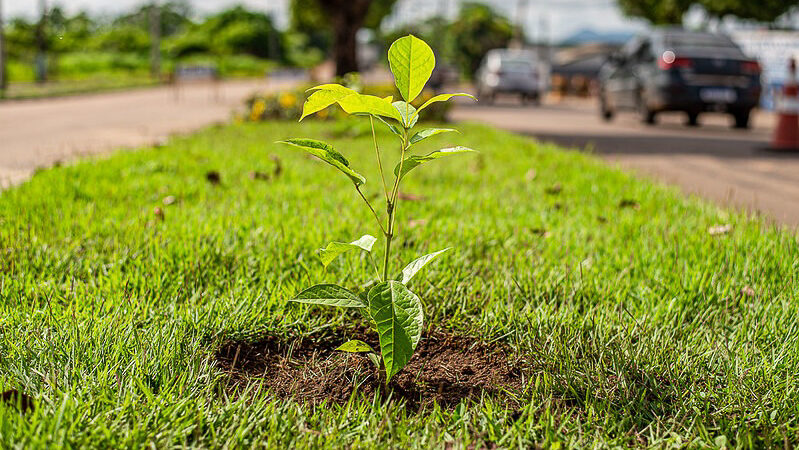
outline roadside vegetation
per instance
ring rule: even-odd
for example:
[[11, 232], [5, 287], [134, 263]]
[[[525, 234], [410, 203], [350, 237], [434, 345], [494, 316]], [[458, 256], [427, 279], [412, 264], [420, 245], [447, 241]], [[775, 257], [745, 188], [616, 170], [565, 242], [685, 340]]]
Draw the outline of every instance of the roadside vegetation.
[[[338, 55], [347, 61], [335, 61], [337, 73], [344, 74], [370, 67], [377, 62], [366, 57], [358, 64], [354, 39], [335, 40], [341, 32], [354, 33], [359, 29], [339, 30], [332, 26], [329, 11], [340, 12], [339, 3], [320, 0], [294, 0], [290, 2], [291, 18], [288, 29], [277, 29], [271, 15], [237, 6], [203, 17], [197, 17], [187, 2], [176, 0], [162, 3], [158, 13], [160, 28], [160, 74], [154, 78], [151, 74], [152, 6], [146, 5], [114, 17], [93, 16], [85, 12], [69, 14], [56, 5], [49, 9], [44, 19], [11, 18], [5, 27], [8, 57], [7, 72], [10, 84], [2, 96], [10, 99], [79, 93], [148, 85], [168, 81], [177, 66], [203, 66], [216, 68], [220, 77], [261, 77], [280, 67], [308, 69], [323, 63], [327, 55]], [[511, 22], [487, 6], [466, 3], [452, 22], [438, 18], [393, 30], [382, 30], [379, 25], [391, 12], [396, 0], [373, 0], [363, 24], [372, 32], [365, 45], [374, 49], [371, 53], [384, 55], [389, 43], [412, 30], [430, 42], [440, 60], [448, 69], [469, 78], [487, 49], [506, 46], [517, 32]], [[37, 83], [37, 56], [44, 53], [46, 83]], [[349, 18], [341, 23], [355, 27]], [[351, 46], [340, 51], [333, 50], [346, 44]]]
[[[407, 179], [398, 195], [405, 200], [395, 219], [401, 234], [391, 255], [393, 266], [455, 244], [409, 284], [424, 304], [426, 336], [453, 336], [464, 359], [498, 350], [513, 364], [512, 379], [500, 392], [484, 384], [461, 394], [457, 402], [414, 402], [395, 385], [371, 391], [368, 364], [344, 396], [312, 397], [295, 391], [290, 379], [275, 380], [276, 364], [244, 372], [260, 342], [279, 342], [285, 369], [328, 383], [328, 373], [367, 357], [307, 347], [314, 342], [362, 339], [365, 323], [356, 312], [288, 303], [307, 286], [321, 281], [354, 288], [371, 263], [364, 254], [346, 253], [324, 268], [317, 255], [321, 242], [349, 240], [372, 231], [372, 212], [360, 206], [361, 198], [323, 163], [273, 142], [297, 136], [319, 136], [334, 145], [367, 180], [378, 180], [371, 132], [351, 137], [326, 121], [246, 123], [217, 127], [152, 148], [41, 171], [28, 182], [0, 193], [0, 385], [9, 392], [0, 406], [0, 438], [4, 447], [253, 446], [431, 447], [446, 442], [459, 447], [511, 447], [560, 442], [565, 445], [793, 446], [798, 444], [799, 366], [799, 245], [795, 234], [628, 175], [591, 157], [477, 125], [460, 125], [461, 134], [442, 134], [418, 143], [419, 154], [456, 144], [482, 150], [476, 156], [432, 164]], [[425, 369], [414, 364], [414, 358], [432, 358], [435, 346], [419, 351], [398, 377], [409, 387]], [[378, 199], [380, 182], [360, 186], [367, 199]], [[419, 396], [434, 395], [441, 385], [419, 386]], [[395, 136], [381, 126], [376, 139], [386, 142]], [[385, 165], [400, 155], [387, 147]]]

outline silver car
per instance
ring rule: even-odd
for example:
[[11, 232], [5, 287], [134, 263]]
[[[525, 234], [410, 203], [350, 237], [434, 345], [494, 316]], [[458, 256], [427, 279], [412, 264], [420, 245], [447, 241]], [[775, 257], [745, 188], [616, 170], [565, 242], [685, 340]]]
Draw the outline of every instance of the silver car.
[[502, 49], [495, 49], [489, 51], [483, 59], [476, 75], [476, 85], [479, 98], [493, 101], [497, 94], [518, 94], [523, 102], [531, 101], [538, 104], [541, 94], [540, 75], [535, 58], [528, 52], [520, 50]]

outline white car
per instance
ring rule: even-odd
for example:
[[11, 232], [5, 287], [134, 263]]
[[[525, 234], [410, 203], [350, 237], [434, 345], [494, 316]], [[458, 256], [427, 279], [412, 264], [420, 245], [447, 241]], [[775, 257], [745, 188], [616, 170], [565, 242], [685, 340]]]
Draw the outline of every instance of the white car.
[[523, 102], [531, 101], [538, 103], [541, 96], [542, 74], [537, 60], [534, 53], [522, 50], [504, 49], [495, 49], [489, 51], [483, 59], [475, 77], [478, 97], [493, 101], [497, 94], [518, 94]]

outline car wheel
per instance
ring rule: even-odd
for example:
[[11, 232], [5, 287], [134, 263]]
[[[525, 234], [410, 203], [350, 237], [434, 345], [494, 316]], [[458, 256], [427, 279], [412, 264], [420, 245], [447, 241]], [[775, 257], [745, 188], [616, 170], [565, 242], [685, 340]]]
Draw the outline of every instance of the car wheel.
[[694, 127], [698, 126], [698, 121], [699, 113], [691, 112], [687, 112], [687, 115], [686, 124], [688, 126]]
[[656, 123], [656, 112], [649, 108], [643, 96], [639, 96], [638, 103], [638, 111], [642, 122], [648, 125], [652, 125]]
[[539, 105], [540, 104], [540, 100], [537, 94], [522, 94], [521, 97], [522, 103], [525, 104]]
[[608, 108], [606, 101], [604, 97], [600, 97], [600, 115], [603, 120], [607, 122], [613, 120], [614, 116], [614, 111]]
[[743, 111], [738, 111], [733, 114], [734, 120], [734, 128], [741, 129], [748, 129], [750, 125], [750, 110], [745, 110]]

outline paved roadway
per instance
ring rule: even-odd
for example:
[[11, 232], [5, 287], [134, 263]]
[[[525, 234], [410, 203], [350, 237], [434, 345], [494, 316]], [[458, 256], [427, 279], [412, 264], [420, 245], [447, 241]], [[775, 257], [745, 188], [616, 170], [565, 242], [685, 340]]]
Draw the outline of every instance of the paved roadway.
[[539, 107], [520, 106], [511, 98], [494, 105], [459, 105], [453, 112], [453, 119], [461, 121], [479, 121], [567, 146], [593, 151], [610, 161], [661, 181], [680, 186], [684, 192], [697, 194], [725, 205], [762, 212], [777, 222], [794, 227], [799, 226], [799, 155], [767, 151], [775, 118], [772, 114], [762, 113], [755, 116], [752, 130], [733, 130], [726, 115], [708, 115], [700, 117], [701, 127], [691, 128], [683, 125], [683, 116], [676, 114], [664, 115], [654, 127], [639, 123], [634, 114], [621, 114], [610, 124], [600, 119], [593, 102], [588, 100], [550, 101]]
[[125, 91], [48, 99], [0, 102], [0, 188], [27, 179], [37, 168], [50, 166], [58, 162], [90, 154], [105, 153], [115, 149], [148, 145], [162, 140], [174, 133], [184, 133], [212, 123], [228, 120], [235, 108], [241, 107], [243, 99], [254, 91], [271, 88], [264, 79], [220, 82], [216, 91], [208, 83], [197, 83], [184, 85], [177, 96], [174, 87], [143, 88]]

